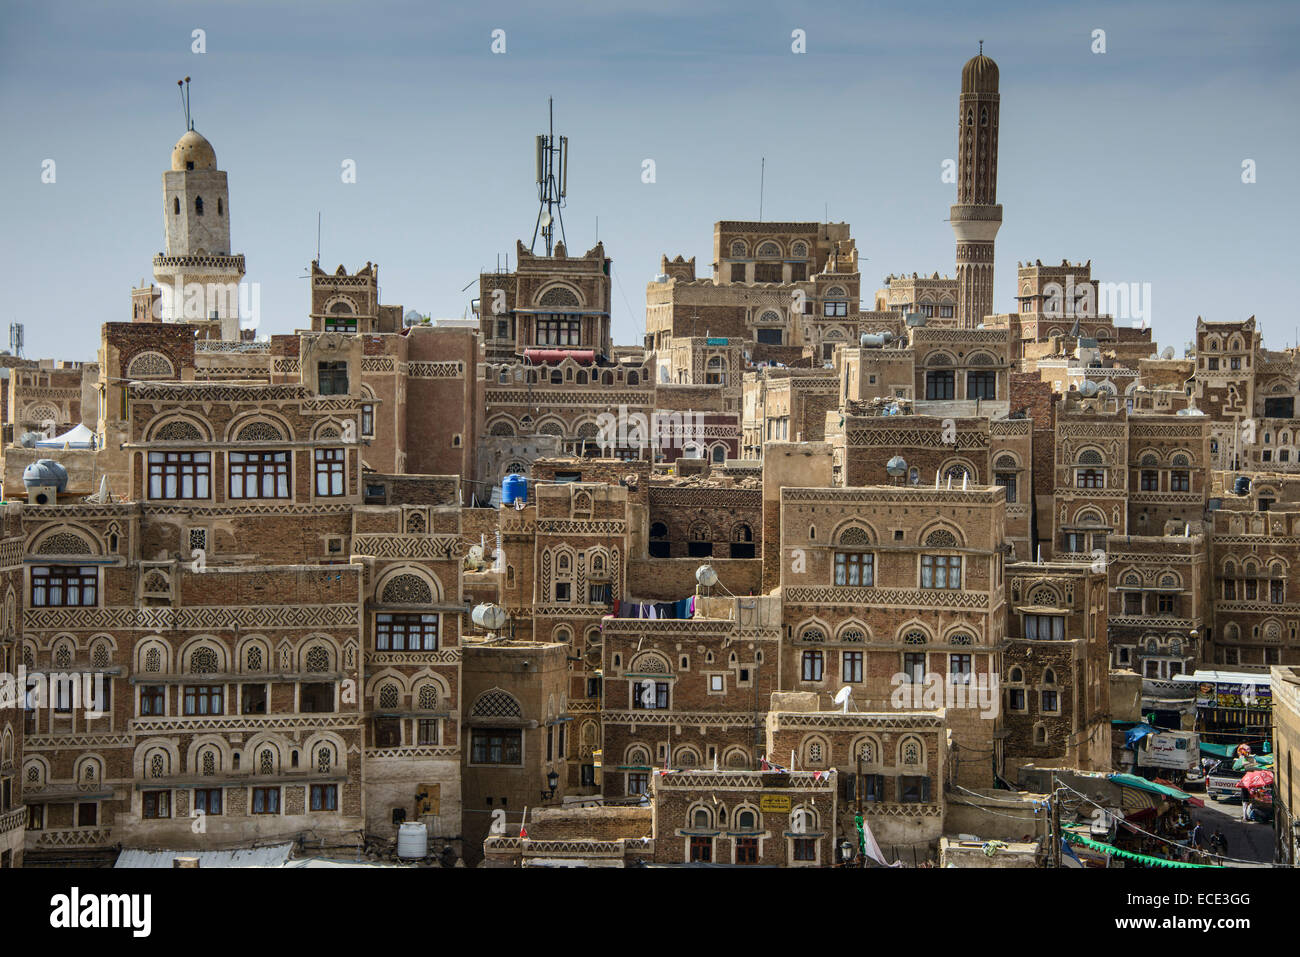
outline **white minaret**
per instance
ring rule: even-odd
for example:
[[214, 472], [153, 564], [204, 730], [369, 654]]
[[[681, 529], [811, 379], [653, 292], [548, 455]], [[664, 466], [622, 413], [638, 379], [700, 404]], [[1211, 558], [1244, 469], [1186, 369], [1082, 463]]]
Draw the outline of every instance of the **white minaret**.
[[172, 150], [171, 169], [163, 174], [164, 210], [166, 250], [153, 259], [154, 277], [163, 288], [162, 320], [216, 325], [209, 335], [230, 341], [239, 339], [239, 286], [244, 274], [244, 256], [230, 254], [229, 202], [226, 172], [218, 170], [215, 152], [209, 141], [191, 128], [183, 135]]

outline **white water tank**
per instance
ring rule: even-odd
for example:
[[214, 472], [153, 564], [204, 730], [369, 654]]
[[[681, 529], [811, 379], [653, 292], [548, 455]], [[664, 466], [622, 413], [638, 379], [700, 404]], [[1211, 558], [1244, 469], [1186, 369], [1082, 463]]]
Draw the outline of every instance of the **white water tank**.
[[397, 856], [404, 859], [421, 859], [428, 856], [428, 832], [425, 824], [417, 822], [408, 822], [400, 824], [397, 841]]

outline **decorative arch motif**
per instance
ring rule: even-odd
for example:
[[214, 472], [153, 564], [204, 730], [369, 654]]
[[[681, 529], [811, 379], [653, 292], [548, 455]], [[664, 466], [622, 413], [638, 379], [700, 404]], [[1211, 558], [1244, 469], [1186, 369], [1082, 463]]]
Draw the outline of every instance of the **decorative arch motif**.
[[581, 301], [577, 293], [570, 287], [563, 285], [552, 285], [544, 290], [536, 300], [538, 305], [547, 306], [566, 306], [575, 307], [580, 306]]
[[152, 432], [150, 437], [151, 441], [182, 441], [197, 442], [206, 440], [204, 432], [192, 421], [181, 418], [173, 418], [156, 427]]
[[867, 529], [859, 525], [851, 525], [838, 532], [837, 544], [844, 546], [867, 546], [871, 544], [871, 537]]
[[176, 374], [174, 366], [171, 360], [161, 353], [154, 351], [147, 351], [138, 354], [131, 359], [126, 370], [126, 378], [131, 379], [158, 378], [175, 378]]
[[522, 718], [522, 709], [519, 702], [514, 696], [500, 688], [495, 688], [481, 694], [476, 700], [470, 712], [472, 717], [495, 717]]
[[389, 580], [383, 588], [381, 602], [385, 604], [432, 604], [434, 600], [433, 592], [428, 582], [420, 576], [412, 574], [400, 574]]
[[96, 550], [92, 546], [85, 538], [70, 531], [56, 531], [43, 539], [36, 549], [36, 554], [45, 555], [79, 555], [96, 554]]
[[235, 437], [235, 441], [246, 442], [272, 442], [283, 441], [285, 437], [282, 431], [275, 424], [263, 420], [259, 420], [250, 423], [240, 428]]
[[649, 652], [640, 655], [630, 661], [628, 672], [635, 674], [669, 674], [669, 669], [667, 661], [657, 653]]
[[937, 528], [926, 535], [924, 543], [928, 547], [951, 548], [959, 547], [959, 542], [957, 536], [951, 531], [945, 528]]

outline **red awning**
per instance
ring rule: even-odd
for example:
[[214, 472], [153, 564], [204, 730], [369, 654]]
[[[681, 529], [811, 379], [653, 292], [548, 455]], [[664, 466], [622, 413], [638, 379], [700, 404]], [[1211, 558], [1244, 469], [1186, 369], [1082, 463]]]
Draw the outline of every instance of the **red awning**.
[[530, 362], [542, 364], [556, 364], [566, 359], [571, 359], [580, 364], [592, 364], [596, 356], [593, 350], [534, 349], [527, 349], [524, 354], [525, 358]]

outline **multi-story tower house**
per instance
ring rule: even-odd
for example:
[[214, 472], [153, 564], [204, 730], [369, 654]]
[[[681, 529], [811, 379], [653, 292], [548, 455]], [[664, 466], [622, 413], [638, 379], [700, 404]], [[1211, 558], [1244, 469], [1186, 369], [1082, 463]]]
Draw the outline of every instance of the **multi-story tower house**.
[[1007, 565], [1008, 619], [1006, 649], [1003, 656], [1003, 696], [1007, 772], [1025, 764], [1097, 770], [1110, 770], [1109, 665], [1107, 643], [1107, 577], [1104, 569], [1082, 564], [1021, 562]]
[[200, 326], [202, 338], [232, 340], [239, 339], [239, 285], [244, 275], [244, 256], [230, 254], [230, 207], [226, 173], [218, 169], [215, 152], [208, 140], [191, 128], [179, 139], [172, 152], [171, 169], [163, 173], [164, 213], [166, 249], [153, 259], [154, 278], [163, 288], [160, 318], [164, 321], [188, 322]]
[[956, 279], [949, 277], [940, 277], [937, 272], [928, 277], [919, 276], [915, 273], [909, 276], [891, 274], [886, 277], [884, 287], [876, 292], [876, 310], [918, 315], [938, 326], [952, 326], [956, 320], [958, 292]]
[[341, 264], [332, 275], [321, 269], [319, 261], [313, 260], [310, 271], [311, 289], [310, 321], [312, 330], [318, 332], [367, 333], [400, 333], [402, 329], [402, 307], [398, 305], [382, 305], [379, 301], [378, 265], [369, 262], [354, 274], [349, 274]]
[[[7, 700], [0, 700], [0, 869], [22, 866], [27, 815], [23, 794], [24, 742], [26, 715], [20, 706], [20, 688], [9, 686]], [[20, 664], [24, 664], [21, 637], [23, 633], [23, 506], [9, 503], [0, 512], [0, 586], [4, 590], [0, 609], [0, 666], [5, 677], [17, 675]]]
[[790, 362], [810, 346], [820, 354], [823, 341], [842, 341], [857, 324], [850, 318], [859, 312], [860, 280], [857, 251], [847, 223], [719, 221], [714, 226], [714, 276], [695, 279], [693, 266], [679, 258], [646, 288], [646, 343], [669, 368], [672, 381], [702, 382], [700, 368], [687, 368], [688, 379], [680, 379], [671, 347], [674, 339], [690, 337], [745, 339], [753, 360]]
[[1065, 561], [1104, 561], [1107, 535], [1127, 534], [1129, 461], [1127, 408], [1122, 399], [1103, 395], [1087, 397], [1072, 392], [1067, 394], [1056, 418], [1055, 454], [1054, 525], [1055, 558]]
[[1208, 637], [1209, 614], [1214, 600], [1209, 577], [1210, 545], [1203, 522], [1170, 522], [1143, 535], [1111, 536], [1107, 543], [1107, 573], [1111, 590], [1108, 620], [1108, 637], [1112, 668], [1134, 670], [1152, 681], [1163, 681], [1194, 670], [1201, 659], [1202, 641]]
[[999, 71], [995, 62], [981, 53], [964, 65], [959, 103], [958, 178], [957, 203], [951, 207], [950, 218], [956, 241], [956, 271], [958, 291], [958, 327], [974, 328], [993, 312], [994, 241], [1002, 220], [1002, 208], [996, 201], [999, 122]]
[[771, 693], [779, 687], [780, 601], [775, 595], [744, 598], [703, 599], [693, 618], [656, 620], [611, 617], [604, 621], [602, 735], [604, 754], [603, 793], [607, 799], [631, 798], [648, 792], [651, 772], [655, 767], [755, 769], [763, 748], [763, 728]]
[[[786, 636], [782, 666], [782, 689], [817, 692], [825, 708], [840, 688], [850, 687], [854, 710], [930, 710], [945, 706], [955, 765], [953, 780], [966, 787], [989, 787], [1001, 770], [1001, 723], [996, 691], [1006, 623], [1004, 574], [1005, 492], [996, 486], [975, 485], [962, 489], [904, 485], [839, 488], [787, 487], [780, 489], [780, 570]], [[768, 457], [782, 451], [772, 444]]]
[[[552, 256], [534, 254], [517, 242], [517, 268], [515, 272], [481, 274], [477, 313], [489, 361], [513, 360], [541, 351], [584, 353], [588, 365], [594, 357], [613, 357], [610, 311], [611, 299], [611, 262], [600, 242], [581, 256], [569, 257], [563, 242], [558, 242]], [[529, 361], [539, 361], [535, 353]]]
[[[1296, 570], [1300, 563], [1300, 481], [1294, 476], [1272, 473], [1247, 473], [1215, 472], [1213, 494], [1220, 504], [1211, 514], [1213, 532], [1210, 563], [1214, 613], [1211, 647], [1203, 657], [1231, 670], [1257, 671], [1273, 665], [1291, 665], [1300, 662], [1300, 604], [1296, 599]], [[1236, 481], [1241, 476], [1250, 481], [1248, 494], [1235, 494]]]

